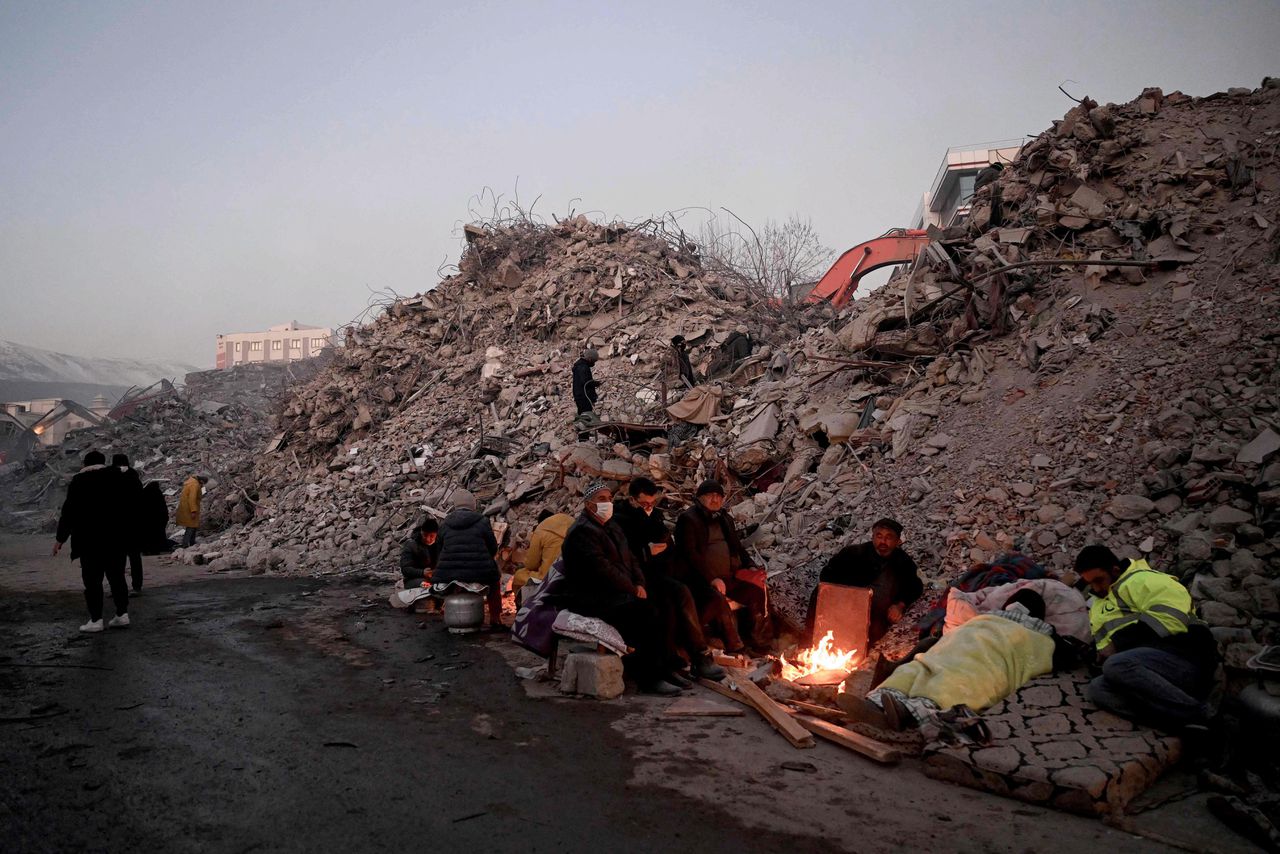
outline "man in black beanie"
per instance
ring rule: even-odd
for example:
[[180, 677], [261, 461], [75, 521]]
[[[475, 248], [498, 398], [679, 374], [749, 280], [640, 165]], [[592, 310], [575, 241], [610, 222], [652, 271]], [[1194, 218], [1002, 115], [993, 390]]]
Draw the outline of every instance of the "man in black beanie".
[[103, 453], [93, 451], [85, 455], [83, 468], [70, 481], [60, 515], [53, 554], [57, 555], [66, 541], [71, 539], [71, 558], [80, 560], [86, 599], [90, 620], [79, 629], [89, 634], [103, 631], [103, 601], [102, 582], [105, 575], [110, 587], [117, 615], [110, 622], [110, 627], [127, 627], [130, 623], [128, 612], [129, 593], [124, 573], [126, 551], [123, 474], [117, 468], [107, 466]]
[[689, 587], [702, 613], [703, 622], [722, 637], [727, 651], [738, 652], [744, 648], [737, 622], [729, 602], [738, 602], [743, 606], [741, 618], [753, 651], [762, 655], [771, 649], [773, 637], [765, 588], [751, 578], [755, 576], [763, 577], [739, 539], [733, 520], [723, 509], [725, 490], [719, 481], [710, 479], [703, 482], [696, 491], [697, 502], [677, 518], [674, 534], [674, 547], [671, 559], [673, 575]]

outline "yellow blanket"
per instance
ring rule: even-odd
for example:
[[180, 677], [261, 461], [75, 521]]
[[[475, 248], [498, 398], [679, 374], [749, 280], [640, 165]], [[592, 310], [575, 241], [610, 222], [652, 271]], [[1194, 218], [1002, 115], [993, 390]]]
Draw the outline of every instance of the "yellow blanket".
[[1051, 671], [1054, 646], [1051, 638], [996, 615], [979, 615], [944, 635], [935, 646], [896, 670], [880, 687], [897, 689], [909, 696], [929, 698], [944, 710], [961, 703], [980, 711], [1011, 694], [1032, 679]]

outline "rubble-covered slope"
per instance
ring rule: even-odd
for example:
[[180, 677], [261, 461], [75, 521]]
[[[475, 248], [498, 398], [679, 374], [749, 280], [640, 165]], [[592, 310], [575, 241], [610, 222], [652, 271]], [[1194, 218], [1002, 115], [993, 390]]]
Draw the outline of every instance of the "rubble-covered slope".
[[[1277, 319], [1280, 90], [1270, 87], [1197, 98], [1150, 90], [1128, 105], [1081, 104], [1029, 144], [991, 187], [980, 190], [968, 225], [939, 233], [921, 263], [839, 317], [794, 336], [779, 312], [702, 268], [692, 248], [645, 231], [574, 220], [556, 225], [477, 229], [455, 275], [429, 294], [395, 303], [384, 317], [353, 332], [339, 361], [287, 404], [281, 425], [285, 443], [258, 466], [266, 509], [248, 530], [218, 544], [225, 562], [321, 570], [340, 565], [388, 566], [398, 538], [420, 513], [441, 511], [446, 490], [463, 484], [479, 494], [498, 523], [523, 534], [540, 507], [574, 508], [582, 479], [603, 474], [621, 482], [641, 472], [665, 482], [674, 509], [702, 476], [719, 475], [734, 489], [729, 501], [774, 575], [774, 600], [784, 615], [797, 616], [821, 560], [884, 514], [906, 524], [909, 549], [937, 586], [972, 564], [1014, 547], [1063, 570], [1081, 545], [1098, 541], [1181, 574], [1204, 570], [1191, 584], [1211, 623], [1239, 630], [1237, 657], [1267, 635], [1275, 612], [1280, 541], [1277, 523]], [[659, 420], [667, 341], [676, 332], [696, 341], [703, 364], [729, 330], [741, 323], [784, 352], [723, 384], [724, 409], [706, 425], [681, 425], [668, 437], [607, 435], [577, 442], [569, 390], [569, 365], [587, 342], [600, 345], [604, 418], [636, 423]]]

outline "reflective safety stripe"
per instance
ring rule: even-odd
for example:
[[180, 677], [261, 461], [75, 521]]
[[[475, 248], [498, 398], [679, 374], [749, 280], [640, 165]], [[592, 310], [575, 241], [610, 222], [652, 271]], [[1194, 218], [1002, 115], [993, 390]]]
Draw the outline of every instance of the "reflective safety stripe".
[[1155, 617], [1150, 614], [1143, 614], [1137, 617], [1137, 621], [1145, 625], [1154, 631], [1158, 637], [1169, 637], [1172, 633], [1168, 628]]
[[1102, 638], [1108, 637], [1120, 628], [1137, 622], [1139, 618], [1132, 615], [1126, 615], [1111, 619], [1102, 625], [1096, 634], [1097, 637]]
[[1196, 622], [1191, 616], [1171, 606], [1160, 604], [1154, 604], [1147, 610], [1172, 616], [1184, 625], [1189, 626]]

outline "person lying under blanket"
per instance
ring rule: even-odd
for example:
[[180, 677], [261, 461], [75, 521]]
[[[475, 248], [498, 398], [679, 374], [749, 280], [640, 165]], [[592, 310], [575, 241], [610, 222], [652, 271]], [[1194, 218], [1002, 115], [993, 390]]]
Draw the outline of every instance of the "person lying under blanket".
[[978, 615], [943, 635], [936, 645], [899, 667], [864, 699], [844, 692], [837, 696], [838, 705], [855, 719], [883, 729], [903, 730], [937, 719], [938, 715], [960, 705], [979, 712], [1015, 692], [1032, 679], [1076, 663], [1075, 646], [1059, 638], [1052, 625], [1044, 621], [1046, 609], [1044, 598], [1034, 590], [1022, 589], [1009, 598], [1000, 611]]

